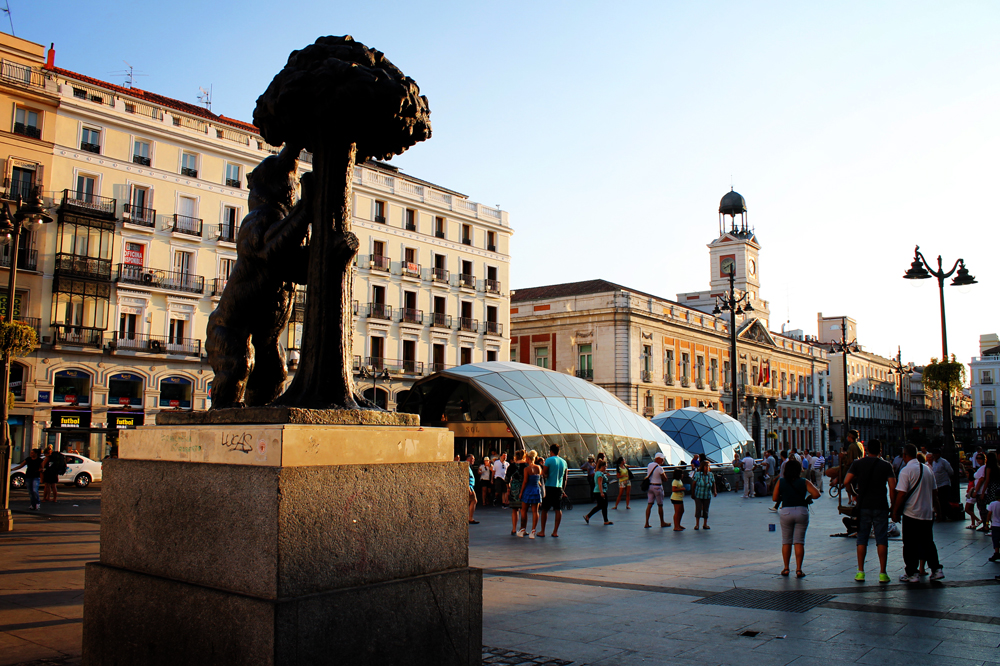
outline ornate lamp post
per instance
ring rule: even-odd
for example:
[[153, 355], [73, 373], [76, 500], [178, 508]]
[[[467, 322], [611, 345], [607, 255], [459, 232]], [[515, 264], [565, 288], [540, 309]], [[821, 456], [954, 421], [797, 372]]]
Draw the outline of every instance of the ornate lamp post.
[[[944, 280], [955, 274], [951, 282], [951, 286], [962, 287], [968, 287], [977, 282], [967, 269], [962, 258], [957, 259], [951, 270], [944, 272], [941, 255], [937, 256], [937, 271], [933, 268], [916, 245], [914, 259], [904, 275], [904, 279], [917, 280], [927, 279], [933, 277], [937, 279], [939, 287], [939, 296], [942, 342], [942, 362], [949, 362], [947, 339], [944, 293]], [[955, 444], [952, 419], [950, 390], [944, 390], [942, 394], [943, 428], [945, 453], [954, 466]]]
[[842, 317], [842, 340], [831, 344], [831, 353], [843, 353], [843, 373], [844, 407], [845, 411], [844, 430], [841, 437], [845, 440], [850, 427], [849, 389], [848, 370], [848, 355], [859, 352], [860, 348], [857, 344], [856, 339], [847, 342], [847, 336], [846, 317]]
[[[370, 366], [362, 366], [359, 373], [362, 378], [368, 379], [372, 379], [373, 383], [372, 394], [372, 403], [377, 405], [377, 385], [379, 379], [390, 380], [388, 369], [383, 367], [380, 371], [376, 365]], [[388, 407], [388, 400], [386, 407]]]
[[730, 312], [730, 379], [732, 395], [730, 406], [730, 414], [734, 419], [739, 420], [739, 408], [737, 402], [737, 354], [736, 331], [736, 316], [754, 310], [750, 302], [749, 294], [745, 293], [738, 297], [736, 296], [734, 283], [735, 279], [735, 264], [731, 264], [728, 274], [729, 286], [728, 292], [722, 296], [717, 298], [717, 303], [711, 314], [718, 316], [723, 312]]
[[901, 350], [898, 346], [897, 355], [897, 359], [891, 365], [889, 372], [890, 376], [894, 374], [899, 377], [898, 401], [899, 405], [899, 424], [902, 444], [906, 445], [905, 416], [906, 403], [903, 398], [903, 380], [910, 375], [911, 371], [908, 366], [904, 366], [901, 362]]
[[[23, 226], [52, 221], [51, 217], [45, 212], [39, 191], [35, 190], [27, 203], [22, 203], [20, 195], [16, 201], [16, 210], [11, 215], [10, 206], [15, 202], [7, 201], [0, 204], [0, 234], [8, 239], [11, 246], [9, 276], [7, 290], [6, 310], [4, 314], [4, 321], [8, 323], [13, 322], [16, 280], [20, 233]], [[2, 395], [0, 399], [0, 466], [0, 532], [13, 531], [12, 515], [9, 508], [9, 494], [10, 490], [9, 473], [12, 450], [8, 420], [9, 404], [8, 400], [11, 363], [10, 355], [5, 353], [2, 357]]]

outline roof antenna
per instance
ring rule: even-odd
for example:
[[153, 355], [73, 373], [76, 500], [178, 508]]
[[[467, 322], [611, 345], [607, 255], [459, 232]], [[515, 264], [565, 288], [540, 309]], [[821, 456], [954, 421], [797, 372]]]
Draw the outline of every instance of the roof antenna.
[[5, 0], [5, 6], [2, 8], [0, 8], [0, 12], [2, 12], [8, 16], [12, 36], [16, 36], [14, 32], [14, 29], [12, 21], [12, 16], [11, 11], [9, 7], [9, 0]]
[[198, 95], [198, 99], [199, 103], [203, 105], [209, 111], [211, 111], [212, 97], [212, 91], [214, 86], [210, 85], [210, 88], [207, 90], [199, 86], [200, 94]]

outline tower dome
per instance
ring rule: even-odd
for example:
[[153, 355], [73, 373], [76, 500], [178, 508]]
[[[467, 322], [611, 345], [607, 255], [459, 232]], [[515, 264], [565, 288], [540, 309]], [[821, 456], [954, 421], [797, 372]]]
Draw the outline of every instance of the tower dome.
[[[726, 216], [730, 217], [730, 228], [727, 232], [742, 236], [750, 233], [746, 224], [747, 210], [744, 198], [731, 187], [731, 191], [725, 194], [720, 201], [719, 210], [719, 226], [720, 236], [727, 233], [725, 221]], [[741, 221], [737, 227], [736, 217], [740, 217]]]

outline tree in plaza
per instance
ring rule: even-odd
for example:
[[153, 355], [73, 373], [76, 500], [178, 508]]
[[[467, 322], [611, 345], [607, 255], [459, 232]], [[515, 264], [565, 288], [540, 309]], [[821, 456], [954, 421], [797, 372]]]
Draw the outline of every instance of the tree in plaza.
[[950, 361], [946, 360], [939, 362], [937, 358], [932, 358], [930, 363], [924, 369], [922, 375], [922, 382], [925, 387], [933, 390], [953, 392], [964, 388], [966, 372], [964, 364], [957, 361], [953, 353]]
[[382, 53], [353, 40], [350, 36], [319, 38], [315, 44], [291, 53], [287, 63], [259, 98], [252, 118], [269, 144], [300, 146], [312, 153], [314, 181], [308, 267], [306, 308], [300, 364], [290, 388], [273, 404], [318, 408], [357, 408], [352, 372], [352, 261], [359, 248], [358, 238], [351, 231], [352, 184], [356, 162], [372, 158], [386, 159], [431, 136], [428, 103], [415, 82], [400, 71]]

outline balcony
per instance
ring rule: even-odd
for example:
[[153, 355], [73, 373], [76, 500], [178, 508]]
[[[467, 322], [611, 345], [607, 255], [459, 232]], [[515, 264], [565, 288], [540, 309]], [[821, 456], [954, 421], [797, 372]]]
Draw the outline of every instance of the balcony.
[[445, 328], [449, 329], [452, 328], [452, 316], [450, 315], [434, 312], [436, 313], [431, 313], [431, 319], [430, 323], [431, 327], [440, 328]]
[[643, 416], [647, 418], [652, 418], [655, 414], [655, 409], [650, 406], [645, 406], [643, 409]]
[[100, 154], [100, 145], [95, 143], [81, 142], [80, 146], [80, 150], [96, 154]]
[[188, 177], [194, 178], [198, 178], [198, 170], [193, 168], [186, 167], [182, 167], [180, 171], [181, 175]]
[[434, 237], [441, 239], [445, 239], [445, 232], [443, 231], [436, 231], [434, 235], [436, 236]]
[[132, 161], [136, 164], [143, 166], [150, 167], [151, 165], [151, 160], [149, 157], [145, 157], [140, 155], [133, 155]]
[[493, 321], [485, 321], [485, 334], [491, 335], [502, 336], [503, 324], [499, 322]]
[[[380, 371], [384, 369], [393, 374], [416, 375], [424, 375], [424, 363], [413, 360], [406, 359], [400, 360], [377, 357], [364, 357], [364, 366]], [[356, 365], [355, 370], [360, 372], [360, 366], [357, 365], [358, 361], [356, 356]]]
[[675, 382], [674, 379], [673, 375], [668, 373], [669, 374], [664, 375], [664, 384], [668, 386], [673, 386]]
[[485, 292], [493, 294], [501, 294], [501, 286], [499, 281], [491, 279], [485, 279]]
[[475, 289], [476, 284], [476, 280], [475, 276], [468, 274], [459, 274], [459, 286], [463, 288]]
[[709, 385], [711, 391], [718, 391], [719, 389], [719, 385], [717, 381], [718, 380], [711, 380]]
[[686, 388], [690, 387], [690, 378], [686, 376], [682, 376], [680, 380], [680, 383], [682, 387]]
[[575, 376], [579, 378], [584, 379], [588, 381], [593, 381], [593, 368], [587, 368], [585, 369], [577, 369], [575, 372]]
[[371, 319], [378, 319], [391, 321], [392, 317], [392, 307], [384, 303], [368, 303], [367, 317]]
[[9, 61], [4, 59], [0, 68], [0, 77], [6, 82], [25, 86], [45, 88], [45, 78], [42, 72], [30, 66]]
[[469, 246], [473, 245], [472, 244], [472, 239], [467, 237], [463, 238], [462, 239], [462, 244]]
[[650, 383], [652, 380], [652, 372], [648, 370], [642, 370], [641, 373], [641, 381], [645, 383]]
[[114, 333], [114, 337], [107, 345], [113, 350], [120, 350], [159, 354], [173, 354], [193, 356], [197, 357], [201, 355], [201, 340], [197, 339], [179, 338], [167, 336], [159, 336], [137, 333], [129, 331], [119, 331]]
[[695, 381], [696, 387], [698, 389], [704, 389], [705, 387], [705, 383], [703, 379], [698, 377]]
[[103, 347], [103, 339], [104, 329], [98, 329], [89, 327], [71, 326], [63, 324], [52, 324], [54, 339], [56, 344], [61, 344], [96, 348], [99, 349]]
[[980, 383], [984, 385], [989, 385], [993, 384], [993, 381], [991, 376], [983, 376], [981, 381]]
[[407, 262], [402, 262], [401, 267], [402, 275], [405, 276], [419, 279], [421, 275], [421, 267], [419, 264]]
[[140, 226], [154, 228], [155, 222], [156, 211], [153, 209], [135, 206], [131, 204], [125, 204], [123, 210], [126, 222]]
[[54, 270], [56, 274], [101, 280], [111, 280], [111, 271], [112, 265], [110, 259], [101, 259], [65, 253], [56, 253]]
[[982, 399], [981, 402], [981, 406], [988, 407], [992, 407], [996, 405], [995, 399], [989, 398], [991, 399]]
[[399, 322], [415, 324], [422, 324], [423, 320], [423, 311], [411, 308], [401, 308], [399, 311]]
[[382, 255], [377, 255], [373, 254], [369, 256], [369, 266], [371, 270], [378, 270], [386, 272], [389, 272], [391, 264], [389, 257]]
[[[37, 271], [38, 261], [38, 251], [21, 249], [18, 254], [17, 269], [22, 270]], [[0, 267], [10, 268], [11, 258], [10, 254], [0, 255]]]
[[438, 268], [432, 268], [432, 281], [446, 284], [449, 282], [450, 276], [448, 269]]
[[225, 184], [229, 187], [239, 189], [241, 188], [241, 180], [237, 179], [226, 178]]
[[178, 214], [174, 214], [172, 232], [192, 236], [201, 237], [203, 229], [203, 219]]
[[41, 139], [41, 132], [39, 128], [35, 126], [15, 122], [13, 128], [13, 133], [35, 139]]
[[228, 223], [220, 223], [218, 226], [218, 236], [217, 241], [222, 242], [235, 243], [239, 232], [239, 227]]
[[77, 212], [114, 219], [116, 214], [116, 198], [104, 197], [87, 192], [82, 192], [66, 189], [63, 192], [62, 208]]
[[450, 366], [444, 363], [439, 363], [435, 362], [430, 364], [430, 371], [433, 373], [441, 372], [453, 366]]
[[386, 223], [386, 219], [384, 215], [376, 215], [375, 214], [374, 219], [375, 222], [384, 224]]
[[494, 244], [488, 244], [487, 246], [487, 250], [491, 252], [497, 252], [497, 246]]
[[[216, 278], [212, 280], [212, 285], [211, 296], [221, 296], [225, 288], [227, 282], [227, 278]], [[295, 312], [299, 310], [300, 305], [297, 299], [296, 300], [293, 311], [293, 321]], [[304, 304], [302, 304], [301, 308], [304, 313]]]
[[464, 317], [459, 317], [459, 330], [467, 332], [478, 332], [478, 320], [470, 318]]
[[204, 294], [204, 277], [176, 271], [161, 270], [130, 264], [118, 264], [116, 282], [188, 293]]
[[405, 225], [405, 230], [410, 231], [416, 231], [416, 224], [413, 222], [406, 222]]

